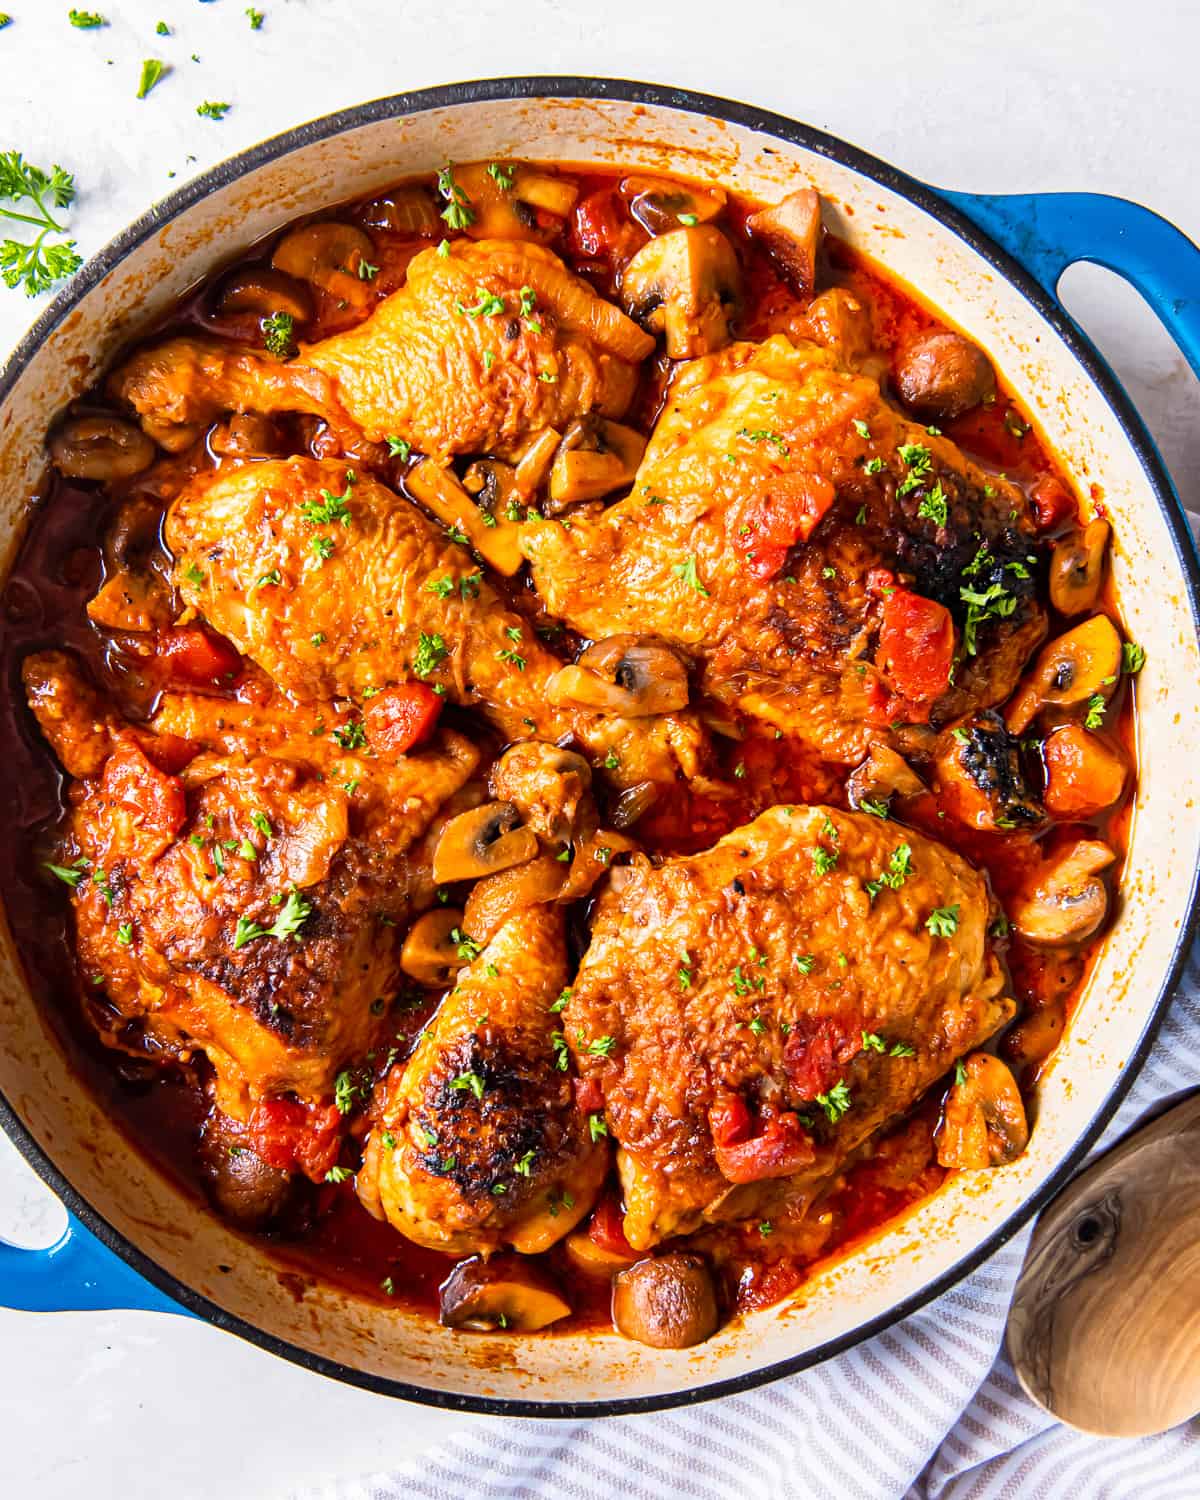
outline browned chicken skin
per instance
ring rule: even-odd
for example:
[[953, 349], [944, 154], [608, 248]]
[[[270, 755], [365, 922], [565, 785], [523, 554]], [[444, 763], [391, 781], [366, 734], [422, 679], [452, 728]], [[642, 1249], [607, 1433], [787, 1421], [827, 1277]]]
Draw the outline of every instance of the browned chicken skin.
[[406, 1065], [395, 1067], [382, 1087], [382, 1103], [357, 1183], [366, 1206], [418, 1243], [459, 1254], [490, 1251], [506, 1244], [528, 1254], [547, 1249], [590, 1211], [608, 1167], [607, 1141], [593, 1132], [575, 1097], [553, 1005], [567, 981], [562, 914], [556, 908], [540, 907], [513, 915], [458, 979]]
[[[575, 737], [622, 782], [673, 779], [678, 769], [696, 774], [704, 736], [686, 715], [635, 721], [549, 708], [545, 684], [561, 663], [546, 651], [527, 622], [508, 610], [473, 558], [408, 501], [365, 474], [349, 480], [343, 463], [297, 458], [240, 467], [196, 484], [175, 503], [168, 516], [166, 536], [176, 558], [175, 578], [185, 599], [295, 697], [311, 701], [343, 695], [360, 701], [376, 690], [415, 676], [444, 688], [449, 701], [482, 708], [508, 739]], [[345, 519], [317, 522], [311, 517], [328, 513], [334, 497], [341, 501]]]
[[[990, 618], [976, 631], [978, 654], [964, 653], [952, 687], [933, 708], [938, 720], [1004, 699], [1045, 628], [1045, 613], [1032, 597], [1036, 547], [1023, 494], [1014, 486], [983, 474], [947, 441], [904, 419], [883, 400], [875, 380], [851, 373], [826, 349], [777, 336], [760, 344], [740, 344], [679, 368], [630, 496], [593, 517], [529, 523], [522, 531], [522, 546], [547, 607], [587, 637], [637, 630], [683, 647], [702, 660], [708, 692], [811, 742], [827, 759], [851, 763], [886, 729], [880, 701], [888, 696], [874, 653], [887, 590], [907, 576], [914, 591], [947, 605], [962, 626], [964, 585], [985, 593], [996, 572], [1017, 609], [1010, 616]], [[812, 483], [817, 503], [830, 506], [808, 542], [792, 548], [774, 576], [758, 577], [752, 524], [756, 504], [787, 507], [790, 486]], [[966, 574], [986, 542], [986, 564]]]
[[[416, 889], [432, 899], [427, 857], [413, 846], [439, 808], [470, 776], [479, 755], [464, 738], [443, 731], [428, 748], [384, 767], [366, 754], [337, 754], [335, 781], [332, 755], [323, 743], [306, 754], [299, 726], [281, 730], [287, 709], [262, 713], [263, 733], [256, 734], [256, 712], [215, 699], [169, 699], [158, 719], [160, 735], [130, 728], [105, 709], [64, 653], [28, 657], [24, 674], [31, 707], [64, 764], [78, 774], [60, 841], [64, 866], [87, 861], [73, 895], [77, 945], [84, 973], [102, 976], [112, 1005], [128, 1019], [140, 1019], [162, 1047], [182, 1059], [201, 1048], [215, 1068], [219, 1104], [242, 1119], [252, 1098], [290, 1090], [306, 1100], [329, 1096], [338, 1070], [370, 1049], [399, 980], [399, 937]], [[177, 734], [187, 733], [191, 757], [176, 775], [161, 768], [154, 755], [180, 756]], [[81, 705], [75, 717], [50, 711], [66, 699]]]
[[819, 807], [776, 807], [704, 853], [654, 866], [643, 859], [616, 873], [598, 905], [590, 940], [562, 1020], [579, 1072], [602, 1087], [609, 1129], [618, 1143], [627, 1239], [638, 1250], [711, 1220], [762, 1217], [784, 1205], [801, 1211], [854, 1147], [914, 1102], [957, 1058], [992, 1035], [1014, 1011], [988, 943], [989, 901], [985, 880], [957, 855], [920, 835], [877, 818]]

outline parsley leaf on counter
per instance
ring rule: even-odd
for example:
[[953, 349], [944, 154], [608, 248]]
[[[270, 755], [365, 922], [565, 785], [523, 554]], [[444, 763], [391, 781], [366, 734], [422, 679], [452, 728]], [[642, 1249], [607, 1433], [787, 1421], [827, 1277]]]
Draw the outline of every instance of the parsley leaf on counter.
[[[18, 151], [0, 152], [0, 216], [39, 230], [35, 239], [28, 244], [9, 239], [0, 243], [0, 274], [8, 288], [23, 286], [27, 295], [32, 296], [46, 290], [55, 282], [73, 273], [83, 262], [76, 252], [74, 240], [47, 243], [48, 234], [65, 234], [65, 227], [55, 220], [47, 207], [64, 208], [75, 198], [74, 176], [55, 164], [49, 173], [25, 161]], [[4, 199], [14, 203], [25, 199], [37, 209], [36, 215], [3, 206]]]
[[246, 9], [245, 13], [250, 22], [250, 30], [257, 31], [261, 29], [265, 18], [264, 13], [252, 7]]
[[84, 11], [72, 8], [67, 15], [71, 25], [79, 29], [95, 29], [109, 25], [106, 18], [98, 13]]
[[232, 106], [227, 102], [218, 102], [206, 101], [197, 106], [196, 112], [199, 116], [212, 119], [217, 121], [222, 120]]
[[158, 59], [145, 59], [142, 64], [138, 90], [136, 95], [137, 99], [144, 99], [161, 78], [166, 70], [165, 65]]

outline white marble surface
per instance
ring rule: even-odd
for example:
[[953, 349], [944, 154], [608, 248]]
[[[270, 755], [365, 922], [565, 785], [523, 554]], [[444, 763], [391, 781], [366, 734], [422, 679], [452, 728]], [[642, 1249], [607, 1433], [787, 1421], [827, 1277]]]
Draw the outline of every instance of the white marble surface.
[[[364, 99], [432, 83], [512, 73], [591, 72], [673, 83], [758, 103], [832, 131], [937, 184], [975, 190], [1091, 189], [1125, 194], [1159, 209], [1200, 241], [1200, 183], [1194, 171], [1200, 104], [1192, 62], [1200, 48], [1200, 7], [1158, 0], [969, 0], [927, 0], [919, 7], [874, 0], [839, 6], [777, 3], [748, 13], [708, 0], [612, 1], [602, 8], [576, 0], [444, 0], [435, 8], [378, 0], [257, 0], [266, 22], [252, 33], [241, 0], [95, 0], [112, 25], [89, 33], [70, 28], [65, 0], [3, 0], [15, 22], [0, 33], [0, 147], [75, 171], [80, 195], [70, 223], [83, 253], [92, 253], [163, 193], [222, 158], [288, 126]], [[39, 1316], [0, 1312], [0, 1494], [51, 1500], [120, 1496], [122, 1500], [226, 1500], [281, 1496], [308, 1481], [385, 1466], [470, 1420], [394, 1403], [310, 1375], [195, 1321], [134, 1313]], [[1063, 284], [1069, 304], [1108, 354], [1156, 434], [1188, 507], [1200, 511], [1200, 431], [1197, 384], [1159, 326], [1127, 286], [1094, 267], [1076, 267]], [[60, 1211], [9, 1145], [0, 1138], [0, 1233], [29, 1245], [53, 1239]], [[42, 305], [0, 287], [0, 360], [16, 342]], [[173, 70], [143, 102], [134, 98], [142, 58], [170, 61]], [[195, 105], [206, 99], [233, 103], [221, 123], [197, 118]], [[160, 17], [174, 34], [154, 35]]]

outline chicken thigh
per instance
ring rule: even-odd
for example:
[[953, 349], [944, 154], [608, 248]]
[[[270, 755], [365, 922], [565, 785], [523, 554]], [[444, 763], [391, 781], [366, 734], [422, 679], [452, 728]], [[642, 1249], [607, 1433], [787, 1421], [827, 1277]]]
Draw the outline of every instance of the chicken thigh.
[[938, 722], [1004, 699], [1045, 628], [1045, 612], [1033, 596], [1039, 553], [1024, 496], [1013, 484], [981, 472], [944, 437], [904, 419], [882, 398], [876, 381], [841, 365], [833, 351], [778, 335], [760, 344], [738, 344], [680, 367], [630, 495], [595, 516], [576, 516], [568, 529], [556, 521], [532, 521], [522, 528], [521, 545], [546, 606], [586, 637], [636, 630], [684, 648], [704, 663], [704, 685], [711, 694], [808, 741], [830, 761], [853, 762], [894, 722]]
[[766, 1217], [781, 1207], [801, 1213], [851, 1150], [918, 1099], [959, 1057], [991, 1036], [1014, 1013], [1000, 968], [988, 945], [989, 897], [985, 879], [949, 849], [881, 818], [809, 806], [779, 806], [723, 838], [709, 851], [656, 866], [641, 857], [613, 874], [596, 910], [591, 939], [563, 1016], [563, 1029], [580, 1073], [603, 1089], [608, 1128], [616, 1141], [625, 1202], [624, 1234], [637, 1250], [710, 1221]]
[[358, 1191], [369, 1208], [415, 1242], [454, 1254], [487, 1253], [505, 1244], [530, 1255], [545, 1250], [589, 1212], [608, 1168], [608, 1144], [576, 1100], [565, 1046], [553, 1008], [567, 981], [562, 912], [543, 905], [513, 915], [459, 977], [407, 1063], [394, 1068], [382, 1086], [382, 1102], [358, 1179]]
[[203, 1050], [215, 1068], [217, 1101], [224, 1112], [244, 1120], [256, 1099], [291, 1091], [304, 1101], [330, 1100], [338, 1070], [366, 1053], [386, 1023], [387, 1006], [401, 982], [398, 930], [412, 910], [414, 893], [433, 900], [427, 854], [414, 846], [443, 802], [467, 781], [479, 758], [469, 741], [443, 730], [426, 749], [384, 765], [362, 754], [334, 753], [332, 744], [285, 725], [286, 705], [257, 710], [220, 699], [171, 696], [151, 730], [127, 725], [102, 702], [68, 655], [52, 652], [28, 657], [23, 675], [31, 708], [73, 782], [55, 861], [70, 876], [79, 961], [123, 1019], [140, 1022], [159, 1050], [181, 1059]]
[[508, 739], [575, 737], [621, 781], [671, 780], [680, 767], [690, 776], [698, 767], [704, 738], [694, 720], [676, 714], [633, 720], [580, 711], [554, 710], [547, 701], [546, 683], [562, 664], [543, 647], [529, 624], [508, 609], [469, 553], [411, 504], [366, 474], [354, 477], [339, 463], [298, 458], [244, 466], [200, 482], [182, 495], [169, 512], [165, 534], [176, 558], [175, 579], [185, 599], [295, 697], [308, 701], [343, 696], [362, 701], [388, 684], [416, 676], [443, 690], [451, 702], [482, 708]]

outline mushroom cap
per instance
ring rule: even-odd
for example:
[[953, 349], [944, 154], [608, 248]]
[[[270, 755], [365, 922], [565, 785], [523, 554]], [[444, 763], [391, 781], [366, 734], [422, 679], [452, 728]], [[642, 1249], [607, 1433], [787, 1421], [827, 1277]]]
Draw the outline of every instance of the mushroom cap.
[[537, 837], [531, 828], [520, 826], [520, 812], [512, 802], [488, 802], [449, 819], [442, 832], [433, 855], [433, 880], [439, 884], [476, 879], [530, 861], [538, 852]]

